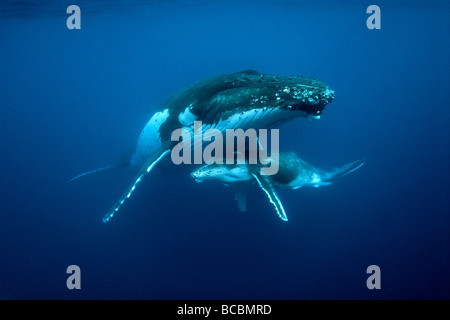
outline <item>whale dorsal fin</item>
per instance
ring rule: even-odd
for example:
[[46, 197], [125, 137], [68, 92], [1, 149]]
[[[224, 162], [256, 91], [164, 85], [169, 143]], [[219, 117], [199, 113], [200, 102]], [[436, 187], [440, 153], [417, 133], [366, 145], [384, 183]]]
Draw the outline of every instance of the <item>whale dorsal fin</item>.
[[259, 171], [255, 171], [251, 173], [257, 182], [259, 186], [267, 195], [271, 203], [273, 204], [278, 215], [283, 221], [287, 221], [288, 220], [282, 204], [272, 184], [269, 179], [265, 176], [262, 176]]

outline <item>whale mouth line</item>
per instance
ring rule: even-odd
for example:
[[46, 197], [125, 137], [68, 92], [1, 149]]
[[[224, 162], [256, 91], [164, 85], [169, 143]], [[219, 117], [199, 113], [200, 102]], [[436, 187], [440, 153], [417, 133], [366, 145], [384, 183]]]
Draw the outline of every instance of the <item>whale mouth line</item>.
[[308, 114], [318, 115], [322, 114], [323, 110], [323, 109], [320, 104], [314, 105], [310, 105], [306, 106], [302, 103], [295, 103], [287, 106], [282, 107], [280, 108], [285, 110], [292, 111], [300, 111], [304, 112]]

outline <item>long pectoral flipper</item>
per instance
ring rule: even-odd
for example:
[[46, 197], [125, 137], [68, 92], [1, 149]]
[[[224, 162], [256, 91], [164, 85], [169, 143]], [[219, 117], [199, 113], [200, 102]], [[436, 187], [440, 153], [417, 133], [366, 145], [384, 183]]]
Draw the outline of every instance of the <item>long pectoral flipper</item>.
[[288, 220], [281, 202], [278, 197], [272, 184], [266, 176], [262, 176], [259, 172], [252, 172], [252, 175], [258, 183], [259, 187], [266, 193], [269, 198], [270, 201], [274, 206], [278, 215], [283, 221], [287, 221]]
[[132, 193], [135, 189], [137, 184], [141, 181], [144, 176], [151, 171], [156, 164], [169, 153], [170, 153], [170, 149], [167, 148], [167, 146], [162, 146], [145, 164], [141, 169], [131, 184], [116, 202], [108, 213], [104, 216], [103, 221], [105, 223], [109, 221], [119, 209], [125, 201], [126, 199], [130, 197]]

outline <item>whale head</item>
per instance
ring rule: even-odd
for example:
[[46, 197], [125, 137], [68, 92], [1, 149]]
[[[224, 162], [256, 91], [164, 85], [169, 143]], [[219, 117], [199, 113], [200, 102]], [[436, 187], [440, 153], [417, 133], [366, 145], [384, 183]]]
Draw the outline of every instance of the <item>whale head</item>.
[[169, 116], [159, 129], [162, 141], [168, 140], [171, 132], [176, 128], [193, 126], [194, 121], [200, 121], [211, 128], [216, 128], [221, 130], [243, 128], [262, 128], [297, 117], [316, 118], [321, 115], [326, 105], [334, 99], [334, 91], [322, 82], [318, 80], [299, 76], [287, 76], [264, 74], [251, 70], [223, 75], [199, 82], [178, 92], [168, 99], [163, 105], [169, 109]]
[[214, 164], [203, 166], [191, 173], [191, 177], [195, 179], [195, 181], [199, 183], [205, 181], [212, 180], [216, 180], [220, 181], [224, 183], [229, 183], [246, 181], [250, 181], [252, 178], [247, 166], [245, 165], [221, 165]]
[[171, 135], [174, 130], [181, 128], [193, 129], [195, 121], [201, 121], [205, 129], [217, 129], [223, 132], [228, 129], [268, 128], [298, 117], [304, 117], [310, 119], [318, 119], [328, 103], [332, 102], [335, 96], [334, 91], [321, 81], [301, 76], [286, 76], [260, 73], [252, 70], [247, 70], [240, 72], [217, 76], [191, 85], [175, 93], [162, 104], [163, 110], [154, 114], [143, 129], [131, 164], [139, 164], [143, 162], [157, 150], [161, 145], [170, 140]]

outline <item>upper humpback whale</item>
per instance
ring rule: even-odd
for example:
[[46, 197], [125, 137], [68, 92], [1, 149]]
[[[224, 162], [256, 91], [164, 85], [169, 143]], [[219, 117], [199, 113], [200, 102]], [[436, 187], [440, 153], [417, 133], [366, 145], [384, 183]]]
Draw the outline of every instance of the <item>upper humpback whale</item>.
[[171, 134], [175, 129], [184, 128], [193, 133], [194, 127], [194, 121], [202, 121], [202, 132], [211, 129], [217, 129], [224, 133], [227, 129], [267, 128], [297, 117], [304, 117], [318, 120], [326, 105], [334, 100], [334, 91], [322, 82], [318, 80], [299, 76], [285, 76], [269, 74], [262, 74], [252, 69], [240, 72], [221, 75], [194, 84], [176, 93], [165, 101], [162, 105], [162, 110], [154, 114], [149, 120], [140, 134], [135, 151], [130, 160], [130, 164], [141, 168], [129, 186], [104, 217], [103, 222], [109, 221], [135, 189], [137, 185], [148, 172], [163, 158], [169, 153], [175, 142], [171, 141]]
[[246, 211], [246, 201], [245, 184], [256, 181], [258, 185], [267, 195], [270, 201], [274, 206], [277, 213], [282, 220], [287, 221], [287, 217], [282, 204], [275, 190], [277, 188], [288, 188], [295, 189], [305, 186], [311, 186], [316, 187], [328, 185], [337, 179], [346, 175], [360, 168], [365, 162], [365, 160], [358, 160], [331, 171], [326, 171], [316, 168], [299, 158], [292, 152], [281, 152], [278, 157], [279, 161], [279, 171], [274, 175], [261, 175], [259, 169], [260, 164], [224, 164], [220, 165], [214, 164], [203, 166], [190, 174], [197, 182], [202, 182], [208, 180], [218, 180], [226, 184], [234, 186], [236, 199], [238, 206], [241, 211]]

